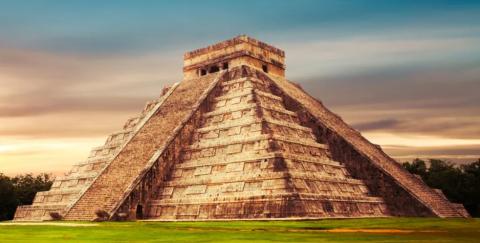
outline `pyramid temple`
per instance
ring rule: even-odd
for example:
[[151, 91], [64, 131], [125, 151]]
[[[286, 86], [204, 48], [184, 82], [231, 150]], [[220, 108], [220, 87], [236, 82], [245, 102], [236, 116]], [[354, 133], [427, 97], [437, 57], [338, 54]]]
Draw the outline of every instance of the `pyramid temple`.
[[18, 207], [14, 220], [50, 220], [54, 213], [66, 220], [95, 220], [102, 211], [109, 219], [202, 220], [225, 219], [287, 219], [411, 216], [444, 217], [469, 217], [463, 206], [449, 202], [440, 191], [428, 187], [422, 180], [406, 171], [377, 145], [371, 143], [299, 86], [285, 79], [285, 51], [243, 35], [184, 54], [183, 81], [163, 90], [160, 97], [148, 102], [141, 113], [127, 121], [121, 130], [109, 135], [104, 145], [93, 149], [86, 160], [76, 164], [65, 176], [56, 178], [50, 190], [37, 193], [32, 205]]

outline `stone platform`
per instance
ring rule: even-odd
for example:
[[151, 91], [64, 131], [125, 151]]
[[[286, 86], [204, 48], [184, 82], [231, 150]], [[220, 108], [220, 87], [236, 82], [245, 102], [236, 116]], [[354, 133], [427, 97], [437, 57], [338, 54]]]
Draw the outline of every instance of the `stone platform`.
[[109, 214], [111, 220], [126, 219], [176, 220], [261, 219], [291, 219], [406, 216], [469, 217], [461, 205], [452, 204], [439, 192], [426, 186], [421, 180], [407, 172], [376, 145], [372, 144], [337, 116], [295, 84], [285, 79], [285, 55], [282, 50], [246, 36], [240, 36], [211, 46], [186, 53], [184, 57], [184, 80], [163, 92], [159, 98], [147, 103], [139, 116], [129, 119], [121, 130], [110, 135], [104, 145], [93, 149], [87, 160], [76, 164], [69, 173], [56, 179], [50, 191], [37, 193], [33, 205], [22, 206], [17, 209], [15, 220], [49, 220], [51, 213], [57, 213], [67, 220], [95, 220], [99, 211]]

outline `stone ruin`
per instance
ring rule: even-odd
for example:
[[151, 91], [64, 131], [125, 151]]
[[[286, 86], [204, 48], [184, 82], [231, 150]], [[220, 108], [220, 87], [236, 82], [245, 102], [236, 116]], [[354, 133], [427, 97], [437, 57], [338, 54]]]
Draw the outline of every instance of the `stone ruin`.
[[430, 188], [382, 151], [380, 147], [371, 143], [299, 86], [285, 79], [284, 51], [246, 36], [239, 36], [210, 46], [184, 54], [184, 80], [163, 91], [160, 97], [149, 102], [138, 116], [128, 120], [121, 130], [110, 135], [103, 146], [94, 148], [86, 160], [76, 164], [66, 176], [56, 178], [50, 190], [37, 193], [32, 205], [18, 207], [15, 217], [16, 221], [62, 219], [69, 220], [119, 220], [152, 219], [161, 220], [264, 219], [294, 219], [407, 216], [450, 217], [469, 217], [461, 205], [450, 203], [440, 192]]

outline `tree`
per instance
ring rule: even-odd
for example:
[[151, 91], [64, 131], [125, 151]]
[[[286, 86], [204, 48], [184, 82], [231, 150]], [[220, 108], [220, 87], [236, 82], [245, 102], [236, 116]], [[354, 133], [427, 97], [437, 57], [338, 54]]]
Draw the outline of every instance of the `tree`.
[[428, 174], [426, 176], [425, 181], [429, 186], [434, 188], [441, 189], [444, 194], [453, 202], [460, 203], [464, 201], [463, 188], [463, 181], [462, 177], [463, 173], [460, 168], [456, 167], [451, 163], [442, 160], [438, 160], [432, 159], [430, 162], [430, 166], [428, 170]]
[[16, 194], [16, 198], [18, 201], [19, 205], [25, 205], [32, 204], [35, 194], [39, 191], [45, 191], [49, 190], [53, 182], [50, 175], [43, 173], [35, 177], [31, 174], [20, 175], [13, 178], [12, 181], [14, 185]]
[[49, 190], [53, 182], [51, 176], [47, 174], [41, 174], [37, 176], [34, 176], [30, 174], [22, 175], [11, 178], [0, 173], [0, 221], [5, 220], [9, 220], [13, 219], [15, 211], [18, 205], [23, 205], [32, 203], [36, 193], [39, 191], [44, 191]]
[[463, 203], [465, 207], [470, 213], [471, 215], [480, 216], [480, 158], [478, 161], [467, 165], [462, 165], [462, 169], [464, 173], [463, 176], [463, 188], [462, 192], [465, 198]]
[[15, 191], [14, 186], [10, 178], [0, 173], [0, 221], [5, 220], [7, 220], [13, 218], [13, 215], [17, 206], [17, 202], [15, 196]]
[[422, 160], [417, 158], [418, 159], [414, 159], [411, 163], [407, 162], [403, 163], [403, 166], [411, 173], [419, 175], [424, 179], [427, 173], [427, 167], [425, 161]]

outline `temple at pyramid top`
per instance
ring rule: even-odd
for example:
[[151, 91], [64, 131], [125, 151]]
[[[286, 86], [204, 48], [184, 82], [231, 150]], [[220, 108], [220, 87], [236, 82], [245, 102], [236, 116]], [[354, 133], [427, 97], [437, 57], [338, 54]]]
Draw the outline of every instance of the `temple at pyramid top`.
[[184, 58], [184, 66], [183, 70], [185, 79], [193, 78], [198, 76], [202, 76], [222, 70], [243, 65], [247, 65], [273, 75], [285, 77], [285, 65], [284, 63], [285, 55], [284, 51], [265, 43], [245, 35], [241, 35], [234, 38], [212, 45], [185, 53]]

